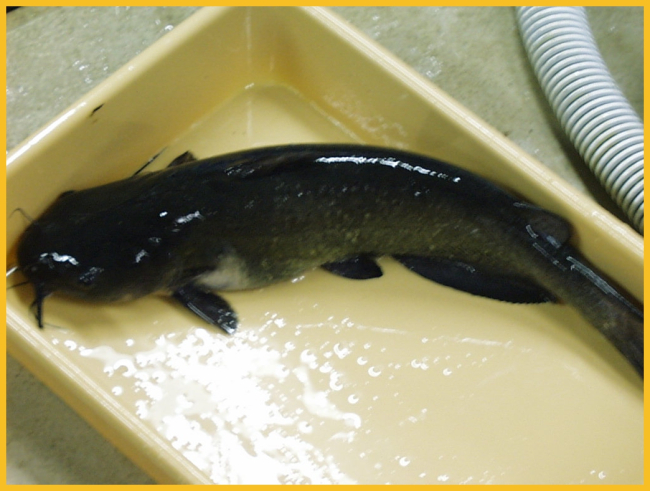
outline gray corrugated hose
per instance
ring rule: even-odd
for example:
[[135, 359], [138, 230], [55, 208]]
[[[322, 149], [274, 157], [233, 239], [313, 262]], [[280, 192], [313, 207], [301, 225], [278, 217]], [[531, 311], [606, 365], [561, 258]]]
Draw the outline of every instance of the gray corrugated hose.
[[549, 102], [567, 134], [586, 163], [637, 229], [643, 233], [644, 197], [643, 171], [644, 167], [643, 124], [622, 93], [611, 76], [598, 50], [588, 22], [585, 9], [581, 7], [518, 7], [516, 11], [520, 30], [527, 53], [536, 75]]

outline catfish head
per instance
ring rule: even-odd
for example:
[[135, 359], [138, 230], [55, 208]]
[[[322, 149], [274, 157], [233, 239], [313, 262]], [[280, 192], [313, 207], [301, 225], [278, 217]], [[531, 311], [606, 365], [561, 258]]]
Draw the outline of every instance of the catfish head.
[[143, 224], [143, 220], [124, 218], [115, 210], [107, 209], [100, 213], [87, 211], [91, 204], [76, 197], [84, 198], [84, 191], [62, 194], [47, 211], [27, 228], [20, 239], [17, 250], [19, 268], [34, 288], [36, 298], [31, 306], [36, 308], [36, 315], [39, 327], [43, 327], [42, 307], [45, 298], [56, 292], [79, 298], [95, 301], [111, 301], [133, 299], [153, 292], [165, 286], [169, 280], [168, 269], [160, 268], [160, 262], [166, 254], [160, 251], [165, 240], [153, 233]]

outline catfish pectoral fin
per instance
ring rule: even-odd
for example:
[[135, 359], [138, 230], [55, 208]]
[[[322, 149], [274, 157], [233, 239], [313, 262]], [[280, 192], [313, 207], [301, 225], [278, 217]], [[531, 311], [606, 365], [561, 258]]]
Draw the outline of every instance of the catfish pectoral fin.
[[541, 303], [557, 301], [556, 297], [546, 290], [522, 278], [507, 277], [492, 273], [487, 273], [465, 263], [441, 259], [404, 255], [395, 255], [394, 258], [412, 271], [430, 280], [468, 293], [493, 299], [515, 303]]
[[323, 264], [322, 268], [334, 274], [351, 279], [369, 279], [381, 277], [384, 274], [378, 264], [371, 258], [367, 256], [357, 256], [345, 260]]
[[200, 288], [192, 284], [187, 284], [175, 290], [172, 295], [176, 299], [198, 316], [205, 321], [220, 328], [229, 334], [233, 334], [236, 330], [238, 326], [238, 322], [237, 315], [228, 302], [219, 296], [211, 292]]

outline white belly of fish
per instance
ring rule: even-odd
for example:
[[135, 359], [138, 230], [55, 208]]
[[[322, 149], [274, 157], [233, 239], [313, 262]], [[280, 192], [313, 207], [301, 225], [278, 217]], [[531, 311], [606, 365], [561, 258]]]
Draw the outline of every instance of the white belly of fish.
[[250, 288], [254, 286], [249, 275], [248, 276], [245, 262], [234, 253], [221, 259], [219, 267], [202, 275], [195, 280], [195, 283], [213, 290], [238, 290]]

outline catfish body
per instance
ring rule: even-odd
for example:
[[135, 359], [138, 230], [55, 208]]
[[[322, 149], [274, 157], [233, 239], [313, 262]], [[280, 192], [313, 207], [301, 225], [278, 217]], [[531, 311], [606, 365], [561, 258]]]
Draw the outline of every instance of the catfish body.
[[19, 266], [35, 288], [38, 323], [42, 324], [42, 299], [56, 291], [88, 299], [109, 301], [135, 298], [161, 290], [171, 291], [175, 298], [206, 320], [231, 332], [236, 328], [236, 315], [225, 301], [210, 291], [256, 288], [295, 277], [320, 265], [336, 274], [353, 278], [370, 278], [382, 275], [373, 258], [389, 254], [417, 273], [437, 282], [475, 294], [512, 302], [540, 302], [562, 300], [573, 305], [621, 351], [641, 374], [643, 365], [643, 315], [569, 245], [570, 227], [561, 217], [519, 200], [470, 172], [425, 156], [397, 150], [359, 145], [292, 145], [244, 151], [197, 161], [89, 189], [65, 193], [25, 231], [18, 248]]

